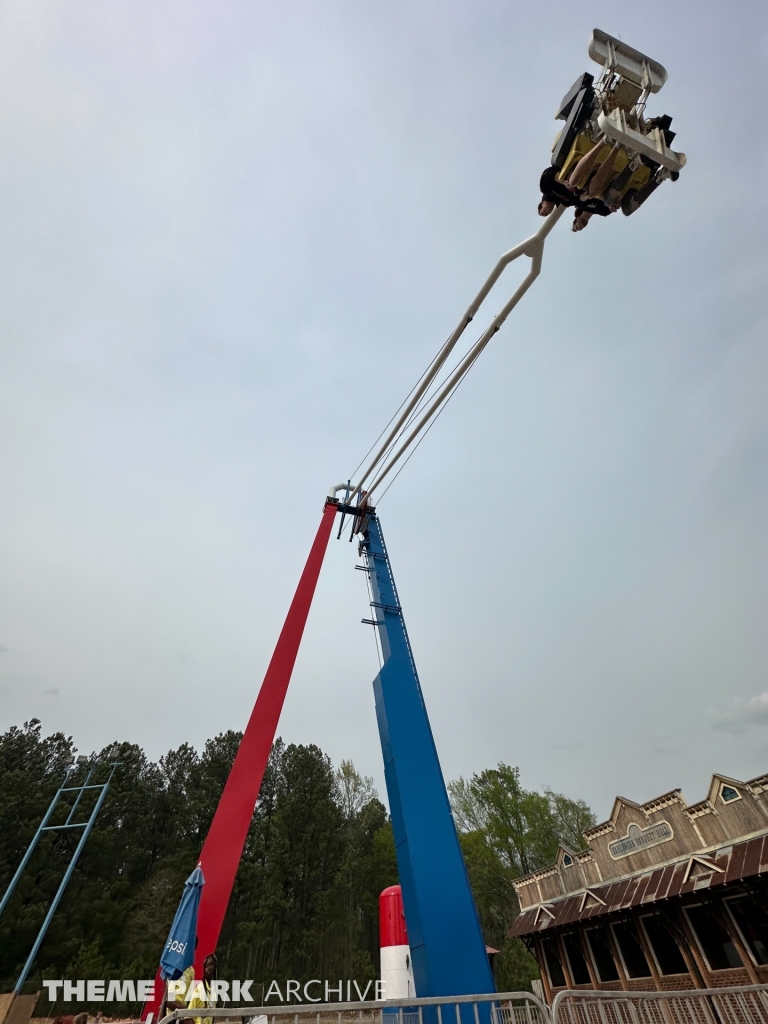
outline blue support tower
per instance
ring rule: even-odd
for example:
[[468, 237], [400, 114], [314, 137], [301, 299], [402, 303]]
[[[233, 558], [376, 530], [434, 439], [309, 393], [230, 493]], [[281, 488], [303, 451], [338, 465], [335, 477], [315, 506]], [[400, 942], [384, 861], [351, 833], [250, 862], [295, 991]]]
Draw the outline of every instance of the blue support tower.
[[378, 518], [371, 511], [360, 519], [358, 529], [362, 534], [361, 555], [365, 555], [372, 592], [373, 621], [379, 632], [384, 665], [374, 682], [375, 701], [403, 900], [417, 997], [488, 993], [496, 990], [461, 850], [398, 596]]

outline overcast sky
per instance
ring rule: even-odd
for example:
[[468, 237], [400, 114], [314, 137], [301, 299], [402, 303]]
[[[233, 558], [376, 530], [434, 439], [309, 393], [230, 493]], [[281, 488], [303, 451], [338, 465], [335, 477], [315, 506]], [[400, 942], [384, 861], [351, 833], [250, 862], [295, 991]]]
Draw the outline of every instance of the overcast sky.
[[[758, 0], [540, 3], [529, 0], [176, 0], [6, 0], [0, 7], [0, 474], [0, 728], [39, 716], [46, 732], [62, 729], [85, 751], [127, 738], [157, 757], [173, 745], [244, 727], [316, 528], [328, 484], [348, 476], [451, 329], [500, 254], [535, 230], [538, 176], [548, 161], [558, 100], [590, 63], [586, 44], [596, 25], [665, 64], [670, 81], [647, 111], [671, 114], [689, 166], [630, 219], [617, 215], [575, 236], [562, 221], [547, 243], [543, 275], [490, 347], [379, 507], [445, 775], [467, 775], [502, 761], [520, 766], [524, 784], [587, 799], [602, 820], [617, 793], [642, 802], [677, 786], [698, 801], [714, 770], [745, 779], [768, 771], [767, 197], [768, 6]], [[286, 742], [313, 742], [383, 783], [371, 685], [378, 664], [354, 545], [331, 543], [280, 727]], [[493, 315], [511, 292], [521, 271], [511, 271], [488, 302]]]

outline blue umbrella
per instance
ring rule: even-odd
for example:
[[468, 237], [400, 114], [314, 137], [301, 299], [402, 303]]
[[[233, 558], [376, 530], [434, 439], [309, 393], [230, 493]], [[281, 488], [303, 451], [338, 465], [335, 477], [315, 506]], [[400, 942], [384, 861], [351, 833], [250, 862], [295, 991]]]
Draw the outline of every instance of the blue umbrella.
[[181, 899], [174, 918], [160, 962], [162, 978], [174, 980], [179, 978], [187, 967], [193, 963], [195, 951], [195, 942], [198, 912], [204, 878], [199, 864], [186, 881]]

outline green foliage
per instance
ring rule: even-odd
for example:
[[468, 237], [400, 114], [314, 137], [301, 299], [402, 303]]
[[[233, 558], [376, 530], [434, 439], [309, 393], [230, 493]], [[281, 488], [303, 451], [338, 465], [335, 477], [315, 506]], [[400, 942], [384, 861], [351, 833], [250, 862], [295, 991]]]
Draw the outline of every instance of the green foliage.
[[515, 992], [532, 990], [531, 981], [540, 977], [537, 961], [527, 949], [521, 940], [516, 938], [505, 940], [499, 953], [494, 959], [494, 969], [497, 991]]
[[[257, 978], [252, 995], [261, 998], [260, 982], [318, 978], [370, 980], [378, 976], [378, 893], [398, 880], [392, 825], [370, 779], [360, 775], [348, 760], [335, 770], [328, 757], [315, 745], [285, 745], [279, 738], [272, 749], [217, 951], [221, 978]], [[194, 868], [242, 735], [231, 730], [208, 741], [200, 754], [185, 743], [152, 763], [138, 746], [126, 743], [109, 747], [110, 759], [120, 762], [101, 812], [35, 963], [28, 987], [39, 989], [41, 978], [152, 978], [186, 878]], [[516, 909], [512, 879], [554, 859], [558, 843], [577, 849], [581, 831], [594, 821], [586, 805], [551, 792], [541, 794], [522, 790], [516, 768], [500, 766], [449, 786], [455, 817], [487, 942], [501, 950], [494, 965], [500, 989], [526, 989], [538, 972], [522, 943], [504, 939]], [[43, 738], [39, 720], [0, 734], [0, 891], [4, 891], [59, 785], [74, 749], [71, 739], [59, 733]], [[44, 836], [0, 920], [0, 984], [6, 992], [13, 985], [59, 883], [79, 834], [65, 831]], [[105, 779], [106, 750], [93, 757], [95, 783]], [[77, 816], [88, 816], [95, 796], [83, 799]], [[110, 1003], [110, 1015], [137, 1009]], [[41, 1003], [40, 1012], [56, 1010]]]
[[525, 790], [521, 785], [517, 768], [501, 763], [494, 769], [488, 769], [467, 780], [460, 778], [448, 786], [451, 804], [486, 941], [500, 951], [493, 964], [499, 990], [512, 991], [530, 989], [530, 979], [539, 976], [535, 961], [518, 939], [506, 939], [507, 931], [519, 911], [513, 883], [514, 879], [554, 862], [560, 844], [573, 852], [586, 848], [582, 832], [596, 822], [587, 805], [547, 789], [542, 793]]
[[[390, 825], [370, 779], [360, 776], [349, 761], [336, 770], [316, 745], [287, 747], [279, 739], [273, 747], [218, 948], [221, 976], [264, 979], [357, 978], [361, 983], [378, 975], [378, 892], [398, 880]], [[152, 978], [185, 881], [195, 865], [242, 735], [229, 731], [207, 742], [200, 755], [186, 743], [152, 763], [136, 745], [122, 744], [109, 751], [121, 763], [95, 826], [35, 963], [27, 988], [39, 988], [41, 978]], [[61, 734], [43, 738], [38, 720], [0, 735], [0, 892], [5, 889], [63, 777], [73, 744]], [[68, 831], [44, 836], [0, 921], [0, 986], [12, 987], [59, 883], [78, 836]], [[86, 817], [93, 804], [83, 799], [79, 809]], [[110, 1012], [136, 1010], [109, 1003]], [[93, 782], [103, 781], [105, 768], [98, 768]]]

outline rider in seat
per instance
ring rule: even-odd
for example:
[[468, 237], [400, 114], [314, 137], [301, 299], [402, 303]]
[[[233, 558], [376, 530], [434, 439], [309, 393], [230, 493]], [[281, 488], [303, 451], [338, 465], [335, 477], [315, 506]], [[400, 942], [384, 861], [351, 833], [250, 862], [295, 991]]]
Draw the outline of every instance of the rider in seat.
[[593, 33], [589, 49], [590, 56], [604, 68], [596, 84], [589, 72], [580, 76], [563, 99], [555, 119], [566, 121], [554, 143], [551, 164], [541, 175], [539, 214], [546, 217], [558, 206], [572, 206], [575, 212], [573, 231], [583, 230], [592, 215], [606, 216], [620, 209], [628, 216], [635, 212], [665, 179], [677, 180], [686, 156], [669, 148], [676, 134], [670, 130], [672, 118], [667, 115], [646, 119], [643, 112], [649, 95], [660, 90], [667, 78], [665, 68], [618, 40], [596, 29]]

